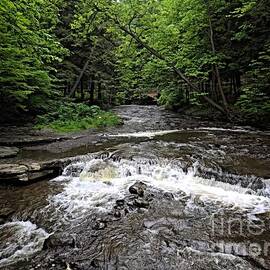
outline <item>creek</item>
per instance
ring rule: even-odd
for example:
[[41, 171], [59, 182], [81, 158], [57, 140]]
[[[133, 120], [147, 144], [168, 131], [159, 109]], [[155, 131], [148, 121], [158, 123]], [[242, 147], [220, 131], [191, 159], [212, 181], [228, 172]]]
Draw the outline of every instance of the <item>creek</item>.
[[[107, 138], [106, 142], [95, 147], [73, 150], [72, 155], [81, 157], [67, 166], [61, 175], [48, 181], [41, 181], [25, 186], [0, 186], [0, 201], [4, 208], [12, 208], [11, 219], [0, 226], [0, 269], [161, 269], [270, 269], [270, 158], [269, 152], [270, 134], [249, 127], [215, 126], [200, 121], [186, 125], [187, 120], [176, 114], [168, 112], [156, 106], [120, 106], [114, 109], [124, 119], [124, 125], [116, 128], [108, 128], [99, 135]], [[25, 151], [22, 155], [29, 156], [33, 152]], [[37, 151], [38, 155], [42, 156], [42, 151]]]

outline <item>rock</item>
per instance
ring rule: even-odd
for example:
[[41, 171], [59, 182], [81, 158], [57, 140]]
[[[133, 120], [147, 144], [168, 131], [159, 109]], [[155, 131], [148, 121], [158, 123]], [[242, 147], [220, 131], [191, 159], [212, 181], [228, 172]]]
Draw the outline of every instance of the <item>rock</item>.
[[93, 229], [96, 230], [102, 230], [106, 228], [107, 226], [106, 222], [102, 221], [98, 221], [94, 224]]
[[18, 148], [14, 147], [8, 147], [0, 146], [0, 159], [5, 158], [9, 158], [14, 157], [18, 154], [19, 150]]
[[19, 135], [21, 136], [8, 137], [4, 137], [0, 138], [0, 144], [6, 146], [19, 146], [17, 147], [24, 146], [30, 146], [35, 145], [46, 144], [50, 143], [64, 140], [68, 139], [68, 138], [64, 136], [60, 137], [35, 136], [25, 135]]
[[145, 209], [149, 208], [149, 202], [141, 199], [135, 199], [134, 202], [134, 206], [138, 207], [139, 208], [145, 208]]
[[270, 211], [266, 211], [268, 212], [260, 213], [255, 214], [256, 217], [262, 219], [269, 220], [270, 218]]
[[147, 186], [145, 183], [141, 182], [136, 182], [136, 183], [129, 187], [129, 191], [131, 194], [135, 194], [141, 197], [145, 196], [144, 195], [144, 192]]
[[100, 262], [96, 259], [94, 259], [92, 260], [90, 265], [95, 268], [100, 268]]
[[31, 181], [54, 175], [55, 175], [56, 172], [54, 168], [50, 169], [42, 166], [42, 164], [35, 163], [32, 163], [28, 164], [0, 164], [0, 181], [3, 180], [24, 182]]
[[15, 211], [15, 210], [9, 207], [4, 207], [0, 209], [0, 218], [6, 218], [13, 214]]
[[16, 164], [0, 164], [0, 180], [15, 180], [24, 181], [28, 181], [28, 167], [24, 165]]
[[51, 248], [55, 248], [62, 247], [66, 246], [74, 248], [76, 247], [76, 242], [73, 236], [69, 234], [57, 233], [55, 233], [51, 235], [46, 239], [43, 245], [43, 249], [45, 250]]
[[43, 178], [48, 177], [55, 175], [55, 171], [53, 170], [42, 170], [44, 171], [34, 172], [30, 172], [28, 176], [28, 181], [35, 180]]
[[4, 207], [0, 209], [0, 225], [5, 223], [15, 211], [15, 210], [9, 207]]
[[61, 174], [64, 168], [74, 162], [74, 163], [80, 161], [85, 156], [75, 156], [77, 157], [72, 157], [60, 159], [50, 160], [37, 163], [37, 162], [24, 163], [4, 164], [0, 164], [0, 184], [2, 180], [3, 181], [21, 182], [25, 182], [38, 180], [46, 177], [51, 178]]
[[263, 190], [261, 189], [265, 188], [265, 184], [262, 180], [258, 178], [259, 179], [257, 179], [254, 181], [253, 182], [249, 187], [253, 190]]
[[165, 192], [164, 195], [165, 198], [169, 200], [174, 200], [174, 196], [173, 193], [167, 192]]
[[121, 218], [121, 212], [119, 211], [115, 211], [113, 214], [115, 218]]
[[118, 199], [120, 200], [116, 200], [116, 206], [121, 208], [124, 207], [125, 203], [126, 202], [122, 199]]
[[72, 164], [68, 166], [65, 170], [65, 171], [64, 175], [66, 176], [79, 177], [82, 171], [83, 171], [83, 167], [80, 163], [78, 164]]

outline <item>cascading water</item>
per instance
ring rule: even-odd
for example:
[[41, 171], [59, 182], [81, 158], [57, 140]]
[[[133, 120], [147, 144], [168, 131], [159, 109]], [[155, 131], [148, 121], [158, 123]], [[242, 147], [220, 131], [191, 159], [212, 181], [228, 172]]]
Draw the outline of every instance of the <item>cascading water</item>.
[[[177, 117], [169, 115], [155, 107], [125, 107], [121, 108], [125, 123], [122, 129], [107, 131], [106, 138], [114, 143], [104, 146], [103, 151], [85, 155], [66, 167], [61, 176], [43, 184], [39, 183], [20, 189], [14, 198], [14, 203], [18, 209], [8, 222], [0, 226], [0, 269], [143, 269], [270, 269], [268, 254], [270, 204], [269, 169], [265, 164], [269, 164], [268, 144], [269, 136], [253, 130], [237, 128], [230, 129], [207, 127], [183, 129]], [[249, 144], [257, 142], [257, 146], [251, 149]], [[254, 252], [253, 247], [261, 248], [261, 252]], [[9, 197], [12, 192], [8, 190], [5, 196]], [[145, 129], [141, 131], [141, 123], [145, 124]]]
[[176, 200], [183, 197], [190, 196], [191, 200], [195, 198], [218, 205], [222, 207], [247, 211], [251, 214], [261, 213], [270, 210], [270, 199], [261, 195], [262, 189], [257, 192], [249, 188], [243, 188], [239, 184], [233, 185], [227, 183], [216, 181], [216, 179], [206, 179], [197, 175], [196, 163], [188, 171], [184, 172], [180, 163], [166, 159], [158, 159], [154, 160], [140, 159], [128, 160], [119, 157], [115, 162], [115, 155], [104, 158], [98, 158], [99, 154], [97, 156], [93, 156], [90, 160], [69, 165], [65, 170], [62, 176], [52, 181], [58, 181], [65, 182], [63, 192], [50, 198], [50, 202], [55, 208], [65, 210], [73, 218], [78, 218], [82, 216], [82, 213], [91, 210], [110, 211], [117, 199], [125, 197], [128, 193], [128, 188], [137, 181], [140, 181], [155, 189], [172, 193]]
[[43, 229], [37, 228], [37, 226], [29, 221], [25, 222], [15, 221], [0, 226], [0, 267], [8, 266], [10, 264], [22, 260], [26, 259], [42, 249], [44, 240], [48, 238], [49, 234], [45, 231]]

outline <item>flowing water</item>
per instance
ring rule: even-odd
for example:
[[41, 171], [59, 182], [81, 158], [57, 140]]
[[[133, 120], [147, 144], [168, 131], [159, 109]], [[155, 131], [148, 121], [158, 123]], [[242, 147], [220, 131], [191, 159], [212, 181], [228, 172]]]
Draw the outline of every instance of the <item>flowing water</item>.
[[194, 123], [154, 106], [121, 106], [115, 109], [123, 118], [125, 123], [123, 127], [109, 129], [101, 136], [106, 136], [107, 142], [96, 151], [82, 155], [80, 159], [66, 167], [61, 176], [49, 181], [44, 181], [21, 187], [1, 187], [0, 198], [5, 208], [15, 209], [10, 215], [10, 221], [0, 225], [0, 269], [176, 269], [270, 269], [269, 253], [270, 249], [270, 180], [269, 133], [241, 127], [215, 127], [211, 124], [199, 122]]

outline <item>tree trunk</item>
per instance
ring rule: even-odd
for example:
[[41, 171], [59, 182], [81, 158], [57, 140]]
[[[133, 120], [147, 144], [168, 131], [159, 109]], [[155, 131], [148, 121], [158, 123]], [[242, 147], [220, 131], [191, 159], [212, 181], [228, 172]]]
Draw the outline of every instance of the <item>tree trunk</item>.
[[98, 82], [98, 87], [97, 91], [98, 89], [97, 96], [98, 101], [101, 105], [102, 101], [102, 93], [101, 86], [101, 82]]
[[83, 78], [82, 76], [81, 81], [80, 88], [81, 100], [84, 100], [84, 87], [83, 82], [84, 84]]
[[89, 86], [90, 102], [92, 104], [94, 104], [94, 94], [95, 86], [94, 77], [91, 77], [89, 81]]
[[70, 92], [69, 97], [72, 97], [74, 94], [84, 74], [89, 64], [90, 60], [88, 59], [85, 63], [83, 68], [80, 73], [80, 74], [72, 88]]
[[239, 97], [240, 90], [241, 86], [241, 77], [240, 72], [237, 71], [235, 74], [235, 78], [236, 92], [236, 96]]
[[[121, 30], [133, 38], [136, 42], [142, 46], [151, 53], [151, 54], [159, 59], [164, 61], [176, 74], [194, 90], [198, 92], [200, 92], [198, 88], [192, 84], [180, 70], [172, 64], [162, 55], [153, 48], [151, 47], [140, 39], [134, 32], [128, 29], [128, 28], [121, 25], [118, 20], [115, 19], [108, 15], [107, 16], [115, 22]], [[215, 102], [210, 98], [206, 96], [202, 96], [203, 99], [214, 107], [221, 112], [226, 114], [227, 116], [227, 113], [222, 106], [221, 106]]]
[[[228, 108], [228, 106], [226, 98], [223, 89], [220, 74], [218, 67], [215, 63], [213, 66], [215, 71], [217, 81], [219, 90], [221, 95], [224, 108], [224, 109], [227, 115], [229, 113]], [[210, 40], [213, 54], [215, 55], [216, 53], [215, 45], [214, 40], [214, 36], [212, 24], [211, 17], [208, 6], [207, 5], [208, 17], [209, 24], [210, 36]]]
[[112, 104], [112, 100], [113, 94], [115, 91], [115, 89], [111, 87], [110, 86], [109, 93], [109, 100], [108, 101], [110, 106]]
[[[119, 28], [121, 30], [125, 33], [130, 36], [139, 44], [147, 50], [154, 56], [164, 61], [168, 66], [169, 67], [171, 67], [174, 72], [195, 91], [199, 92], [198, 88], [194, 86], [176, 66], [168, 61], [167, 59], [153, 48], [144, 42], [131, 30], [130, 25], [126, 27], [122, 25], [121, 24], [118, 19], [110, 15], [107, 11], [103, 9], [103, 10], [96, 5], [94, 7], [97, 13], [98, 12], [102, 12], [106, 17], [114, 22]], [[228, 117], [228, 113], [224, 110], [224, 108], [215, 102], [210, 98], [206, 96], [202, 96], [203, 99], [214, 107], [218, 110], [224, 114], [225, 113]]]

